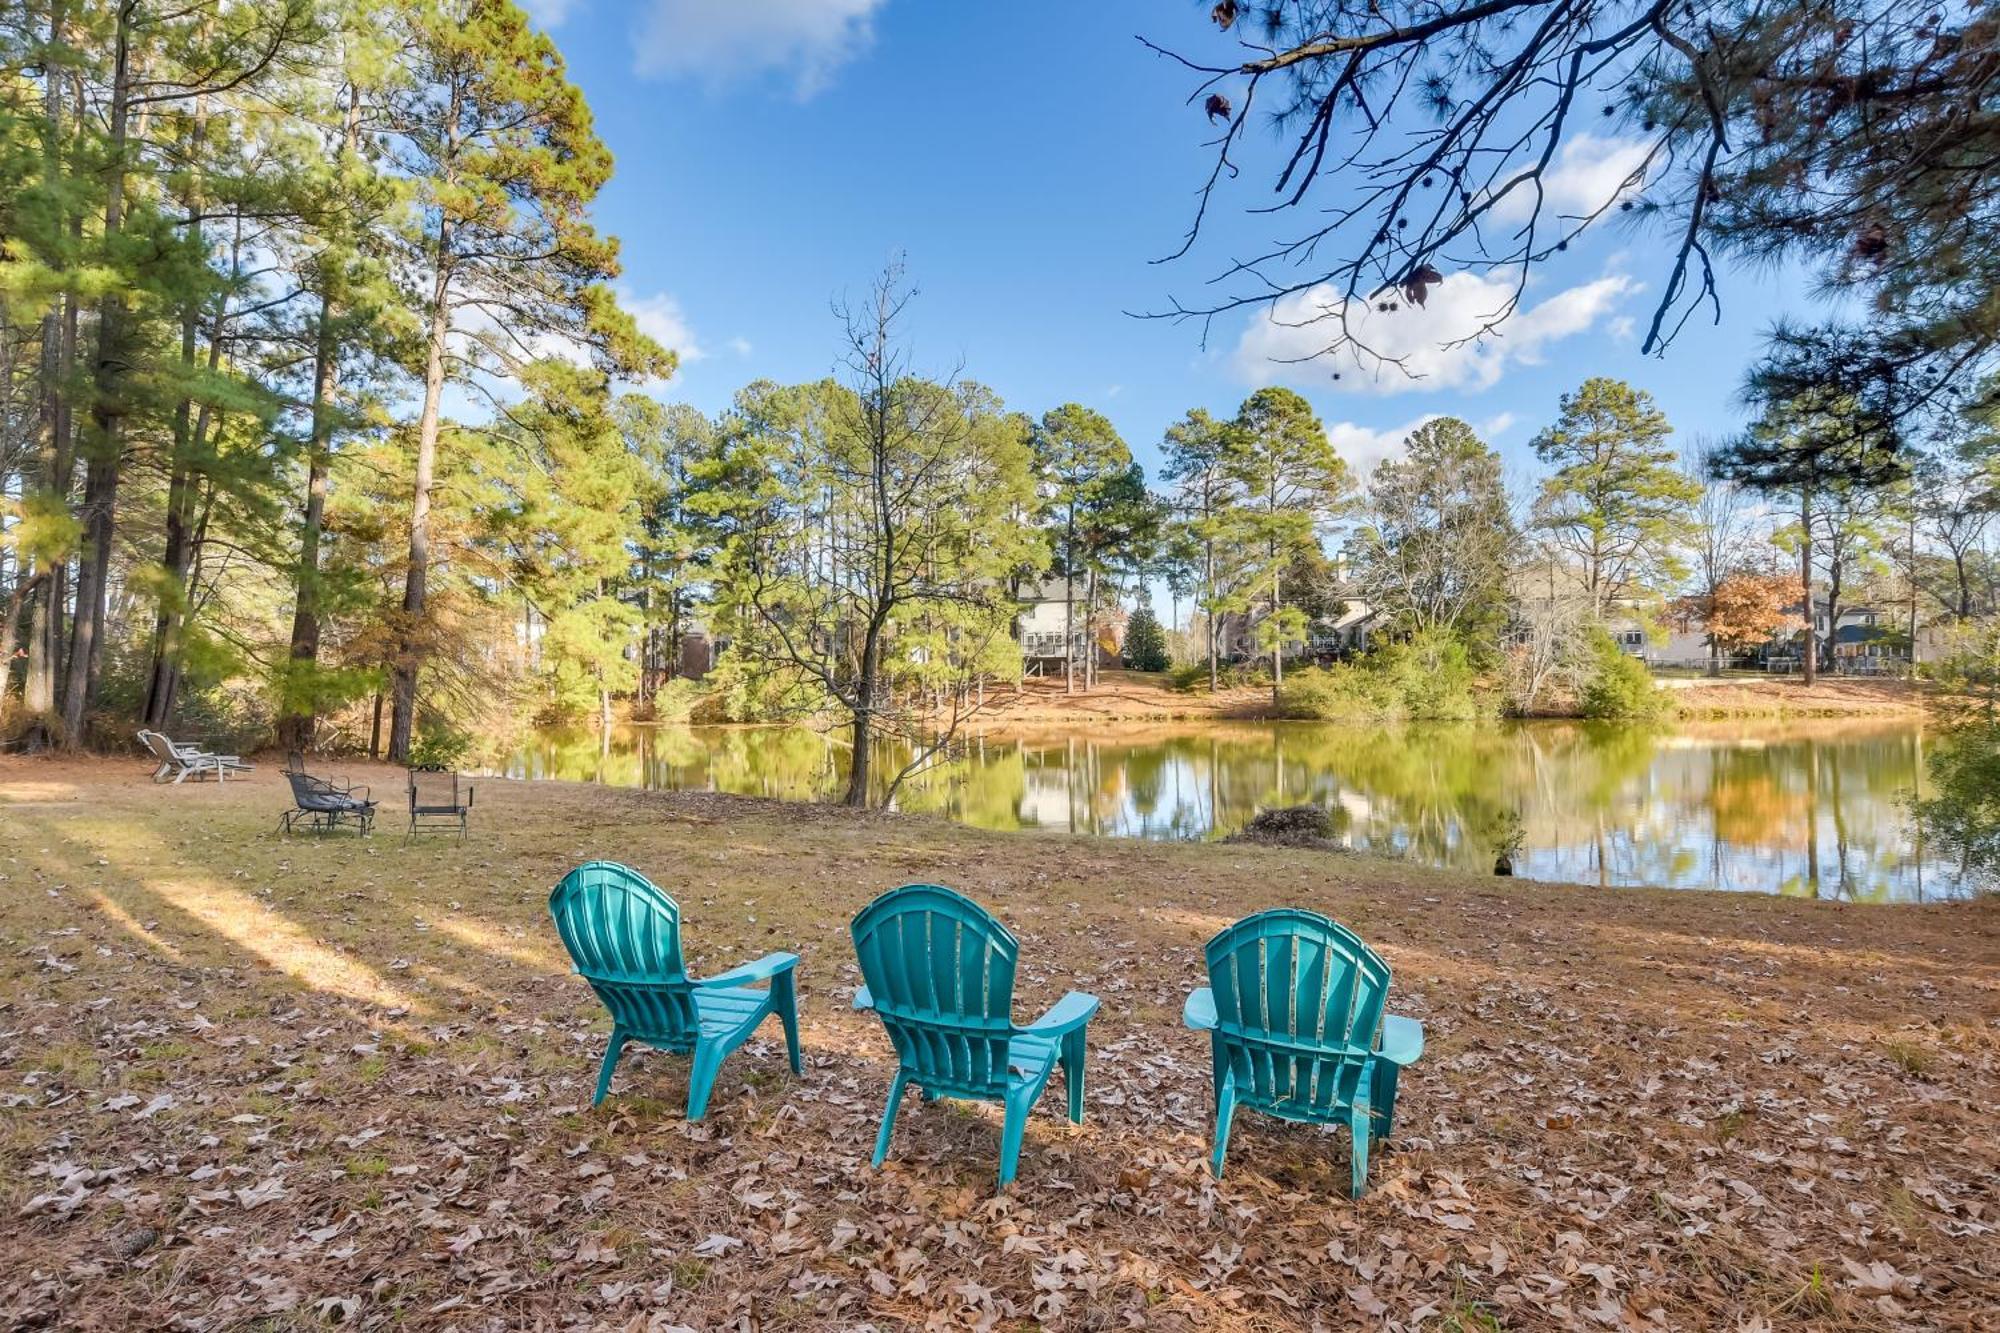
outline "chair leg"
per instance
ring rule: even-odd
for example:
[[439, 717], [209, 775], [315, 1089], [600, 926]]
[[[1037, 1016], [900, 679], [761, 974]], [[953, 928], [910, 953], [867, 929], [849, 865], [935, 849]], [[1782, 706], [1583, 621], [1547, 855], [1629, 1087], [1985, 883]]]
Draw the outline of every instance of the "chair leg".
[[1015, 1179], [1026, 1124], [1033, 1101], [1025, 1096], [1011, 1096], [1005, 1099], [1003, 1129], [999, 1167], [999, 1186], [1003, 1189]]
[[1371, 1109], [1365, 1100], [1358, 1099], [1356, 1105], [1350, 1109], [1350, 1135], [1352, 1146], [1351, 1182], [1350, 1197], [1357, 1200], [1365, 1193], [1373, 1115]]
[[871, 1165], [877, 1168], [881, 1167], [887, 1154], [899, 1105], [908, 1082], [908, 1074], [900, 1066], [893, 1080], [879, 1130]]
[[720, 1043], [698, 1043], [695, 1047], [689, 1085], [687, 1115], [689, 1121], [698, 1122], [705, 1117], [713, 1086], [727, 1052]]
[[1081, 1124], [1083, 1119], [1085, 1083], [1085, 1068], [1087, 1055], [1084, 1030], [1080, 1028], [1063, 1036], [1060, 1059], [1064, 1076], [1068, 1105], [1068, 1118], [1074, 1124]]
[[1225, 1074], [1217, 1089], [1217, 1103], [1214, 1142], [1211, 1163], [1214, 1176], [1219, 1179], [1223, 1176], [1227, 1148], [1236, 1102], [1233, 1079]]
[[593, 1107], [600, 1104], [608, 1093], [616, 1063], [630, 1038], [622, 1028], [614, 1026], [601, 1069], [600, 1077], [592, 1102]]
[[803, 1069], [797, 1022], [795, 976], [788, 970], [773, 976], [771, 983], [772, 1003], [783, 1027], [790, 1066], [795, 1075], [802, 1075]]
[[1378, 1144], [1386, 1144], [1392, 1134], [1399, 1068], [1389, 1060], [1377, 1059], [1371, 1095], [1373, 1110], [1372, 1136]]

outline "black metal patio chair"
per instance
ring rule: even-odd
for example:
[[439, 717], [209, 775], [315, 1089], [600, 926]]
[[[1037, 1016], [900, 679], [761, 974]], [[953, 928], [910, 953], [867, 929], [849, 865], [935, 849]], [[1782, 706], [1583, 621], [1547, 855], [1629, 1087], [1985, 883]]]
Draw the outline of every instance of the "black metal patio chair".
[[474, 786], [463, 781], [458, 773], [449, 769], [421, 766], [408, 769], [408, 786], [410, 825], [406, 837], [413, 837], [417, 832], [456, 831], [460, 841], [464, 841], [474, 797]]
[[366, 785], [345, 785], [304, 772], [304, 756], [295, 751], [289, 753], [285, 774], [292, 793], [293, 807], [280, 816], [280, 833], [288, 834], [301, 827], [316, 833], [325, 833], [339, 827], [350, 826], [365, 834], [372, 829], [376, 807]]

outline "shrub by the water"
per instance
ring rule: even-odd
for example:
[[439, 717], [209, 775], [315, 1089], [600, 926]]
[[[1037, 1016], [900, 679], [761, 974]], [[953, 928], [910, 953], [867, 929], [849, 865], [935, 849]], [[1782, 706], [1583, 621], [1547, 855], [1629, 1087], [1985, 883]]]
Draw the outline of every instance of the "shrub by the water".
[[654, 693], [652, 701], [652, 720], [663, 723], [686, 723], [705, 692], [699, 683], [686, 677], [677, 677], [663, 683]]
[[1279, 701], [1287, 717], [1327, 721], [1466, 720], [1481, 716], [1485, 709], [1465, 645], [1446, 633], [1430, 633], [1382, 646], [1353, 661], [1320, 668], [1304, 668], [1288, 674]]
[[1578, 702], [1584, 716], [1597, 719], [1640, 720], [1656, 718], [1664, 714], [1670, 706], [1667, 696], [1655, 686], [1650, 671], [1642, 661], [1624, 652], [1608, 633], [1600, 630], [1593, 634], [1588, 647], [1589, 671]]
[[1402, 701], [1388, 675], [1360, 663], [1339, 663], [1326, 667], [1302, 668], [1288, 674], [1280, 693], [1279, 708], [1286, 717], [1322, 721], [1376, 721], [1403, 717]]

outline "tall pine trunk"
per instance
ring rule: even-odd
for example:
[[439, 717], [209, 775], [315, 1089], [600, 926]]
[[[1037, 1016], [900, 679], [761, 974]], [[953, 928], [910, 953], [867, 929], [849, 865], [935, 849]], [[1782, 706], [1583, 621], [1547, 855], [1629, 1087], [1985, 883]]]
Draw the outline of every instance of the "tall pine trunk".
[[[123, 382], [129, 367], [126, 360], [127, 311], [123, 292], [114, 285], [100, 301], [90, 438], [87, 442], [85, 488], [82, 505], [85, 545], [78, 572], [75, 609], [62, 702], [63, 746], [73, 749], [81, 745], [85, 719], [92, 704], [103, 646], [105, 615], [122, 449]], [[115, 23], [103, 236], [107, 248], [122, 230], [131, 91], [130, 42], [137, 0], [125, 0], [118, 8]]]
[[[333, 398], [339, 349], [336, 334], [337, 305], [333, 291], [335, 277], [324, 261], [318, 276], [320, 299], [315, 344], [306, 499], [301, 522], [299, 557], [295, 572], [295, 601], [288, 653], [291, 666], [286, 704], [276, 724], [280, 743], [285, 750], [309, 749], [316, 723], [316, 703], [309, 696], [301, 703], [301, 676], [310, 689], [320, 643], [320, 553], [335, 420]], [[353, 158], [358, 146], [359, 86], [350, 82], [342, 145], [342, 167]]]
[[316, 705], [308, 699], [302, 702], [301, 690], [312, 688], [311, 675], [316, 664], [321, 634], [319, 611], [320, 549], [328, 487], [333, 412], [331, 402], [336, 352], [332, 330], [330, 301], [322, 294], [312, 390], [312, 421], [305, 505], [301, 522], [299, 555], [295, 573], [295, 604], [288, 654], [292, 670], [288, 677], [286, 706], [276, 726], [282, 748], [303, 751], [309, 748], [316, 722]]
[[[41, 398], [38, 425], [43, 438], [43, 486], [51, 504], [67, 507], [74, 470], [72, 407], [68, 394], [69, 378], [74, 369], [78, 313], [74, 293], [64, 292], [43, 319], [40, 353]], [[37, 719], [46, 741], [49, 720], [57, 708], [68, 572], [67, 558], [46, 559], [43, 578], [28, 611], [29, 628], [22, 700], [25, 712]], [[63, 178], [64, 168], [61, 137], [63, 122], [62, 75], [48, 65], [44, 71], [44, 173], [51, 184]], [[62, 41], [65, 10], [64, 0], [51, 0], [47, 37], [52, 50]], [[70, 219], [73, 234], [81, 224], [80, 216]]]
[[1800, 568], [1805, 629], [1801, 663], [1803, 684], [1809, 688], [1815, 683], [1817, 674], [1817, 639], [1816, 618], [1813, 597], [1812, 552], [1812, 514], [1813, 486], [1808, 482], [1801, 487], [1801, 512], [1802, 532]]
[[388, 758], [398, 764], [407, 760], [412, 740], [420, 650], [420, 625], [426, 610], [429, 555], [429, 518], [443, 384], [445, 346], [449, 331], [449, 221], [440, 223], [438, 258], [427, 350], [424, 396], [420, 419], [401, 631], [394, 669]]
[[1217, 692], [1219, 685], [1218, 658], [1218, 632], [1216, 604], [1214, 540], [1211, 536], [1204, 541], [1204, 627], [1206, 642], [1209, 683], [1212, 696]]
[[1065, 664], [1065, 694], [1075, 694], [1074, 593], [1073, 585], [1075, 534], [1075, 507], [1073, 501], [1069, 508], [1063, 556], [1063, 568], [1065, 583], [1064, 652]]

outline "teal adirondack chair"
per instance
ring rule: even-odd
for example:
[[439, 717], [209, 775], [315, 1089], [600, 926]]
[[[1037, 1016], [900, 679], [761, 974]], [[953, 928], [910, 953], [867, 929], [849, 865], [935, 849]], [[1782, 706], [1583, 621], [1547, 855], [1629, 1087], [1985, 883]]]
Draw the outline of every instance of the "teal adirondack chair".
[[1424, 1038], [1419, 1021], [1384, 1014], [1391, 969], [1351, 931], [1323, 915], [1298, 909], [1272, 909], [1248, 917], [1219, 932], [1205, 947], [1211, 985], [1191, 993], [1183, 1013], [1186, 1026], [1210, 1033], [1216, 1112], [1212, 1165], [1216, 1177], [1222, 1176], [1232, 1119], [1239, 1104], [1296, 1122], [1348, 1125], [1352, 1138], [1351, 1196], [1364, 1192], [1370, 1146], [1387, 1138], [1392, 1130], [1398, 1071], [1420, 1057]]
[[874, 1147], [873, 1165], [883, 1165], [904, 1090], [914, 1083], [927, 1101], [941, 1097], [1002, 1102], [1005, 1108], [998, 1183], [1003, 1187], [1014, 1179], [1027, 1116], [1059, 1063], [1064, 1072], [1070, 1121], [1082, 1123], [1086, 1025], [1099, 1006], [1097, 997], [1072, 990], [1032, 1025], [1015, 1026], [1010, 1013], [1019, 946], [1010, 932], [981, 907], [947, 887], [913, 884], [894, 889], [873, 901], [853, 919], [852, 933], [865, 984], [853, 1000], [856, 1009], [874, 1011], [881, 1019], [900, 1060]]
[[[687, 976], [682, 957], [679, 907], [672, 898], [629, 867], [598, 860], [574, 868], [552, 891], [548, 908], [573, 962], [612, 1016], [614, 1024], [592, 1105], [604, 1099], [623, 1048], [632, 1041], [693, 1057], [686, 1118], [699, 1122], [705, 1115], [714, 1081], [725, 1056], [743, 1043], [767, 1016], [775, 1013], [782, 1023], [793, 1073], [802, 1072], [796, 1013], [795, 954], [779, 952], [698, 982]], [[747, 984], [768, 981], [765, 990]]]

